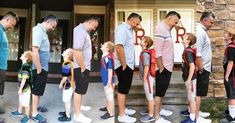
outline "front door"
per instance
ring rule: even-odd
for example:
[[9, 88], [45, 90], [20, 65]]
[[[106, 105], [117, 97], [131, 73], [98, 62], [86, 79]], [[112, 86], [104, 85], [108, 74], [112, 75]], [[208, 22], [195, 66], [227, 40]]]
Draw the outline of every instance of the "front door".
[[[91, 72], [96, 73], [98, 73], [100, 70], [102, 53], [100, 49], [102, 43], [103, 45], [104, 41], [104, 15], [95, 15], [100, 18], [100, 22], [98, 27], [96, 31], [90, 33], [91, 38], [92, 42], [92, 55], [91, 68]], [[83, 23], [85, 19], [90, 15], [88, 14], [76, 14], [75, 19], [75, 23], [76, 23], [75, 27], [76, 26], [80, 24], [81, 23]]]

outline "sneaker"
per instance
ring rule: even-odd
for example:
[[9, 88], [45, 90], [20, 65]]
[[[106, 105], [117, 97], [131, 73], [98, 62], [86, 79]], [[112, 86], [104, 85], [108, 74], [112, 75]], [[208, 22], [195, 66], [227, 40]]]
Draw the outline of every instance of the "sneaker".
[[200, 116], [199, 117], [197, 120], [197, 123], [211, 123], [213, 121], [210, 119], [206, 119]]
[[187, 110], [183, 110], [185, 111], [182, 111], [179, 113], [183, 116], [189, 116], [190, 114], [191, 113]]
[[80, 111], [87, 111], [91, 110], [91, 106], [89, 106], [81, 105], [80, 109], [82, 110]]
[[29, 123], [30, 121], [30, 120], [29, 116], [25, 115], [20, 121], [20, 123]]
[[156, 120], [155, 119], [155, 123], [171, 123], [171, 121], [165, 120], [162, 116], [160, 119]]
[[17, 110], [10, 113], [11, 116], [17, 116], [21, 117], [22, 115], [22, 113], [21, 113]]
[[162, 108], [160, 112], [160, 115], [165, 116], [170, 116], [174, 113], [172, 111], [168, 110]]
[[136, 113], [137, 112], [133, 109], [127, 108], [125, 108], [125, 113], [128, 115], [132, 115]]
[[129, 116], [125, 114], [124, 116], [118, 116], [118, 121], [122, 123], [135, 123], [136, 122], [136, 118], [132, 117]]
[[75, 113], [74, 118], [74, 119], [76, 122], [87, 123], [91, 123], [92, 122], [92, 118], [91, 120], [90, 118], [85, 116], [81, 113], [77, 116]]
[[151, 122], [155, 120], [155, 118], [154, 117], [149, 115], [150, 114], [145, 114], [147, 115], [144, 115], [140, 117], [140, 121], [146, 123], [147, 122]]
[[146, 109], [144, 109], [139, 112], [141, 115], [145, 115], [148, 114], [148, 110]]
[[180, 122], [183, 123], [196, 123], [196, 117], [193, 121], [190, 117], [188, 117], [184, 120]]
[[34, 117], [32, 117], [32, 121], [33, 120], [38, 123], [47, 123], [47, 119], [42, 116], [43, 115], [38, 114]]
[[112, 117], [107, 111], [105, 114], [100, 117], [100, 118], [106, 120], [104, 119], [108, 119], [113, 118], [113, 114]]
[[107, 107], [103, 107], [105, 108], [99, 108], [100, 111], [107, 111]]
[[40, 106], [36, 109], [40, 112], [47, 112], [48, 111], [46, 107], [44, 106]]
[[210, 113], [209, 112], [205, 112], [199, 111], [199, 116], [205, 118], [210, 116]]
[[61, 116], [67, 115], [66, 114], [65, 110], [64, 112], [59, 112], [58, 114]]
[[5, 119], [1, 118], [0, 119], [0, 123], [5, 123]]
[[0, 114], [4, 114], [5, 112], [6, 111], [2, 108], [0, 108]]
[[66, 115], [64, 115], [62, 116], [57, 119], [62, 122], [71, 121], [71, 116], [69, 117]]

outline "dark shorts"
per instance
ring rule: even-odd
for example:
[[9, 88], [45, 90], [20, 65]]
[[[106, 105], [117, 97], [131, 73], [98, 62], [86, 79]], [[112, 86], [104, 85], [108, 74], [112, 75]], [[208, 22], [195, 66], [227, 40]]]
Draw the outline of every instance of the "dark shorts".
[[42, 96], [43, 95], [45, 90], [46, 84], [48, 73], [48, 72], [42, 69], [41, 73], [39, 74], [37, 74], [37, 70], [33, 70], [32, 73], [33, 71], [33, 75], [32, 90], [32, 94], [39, 96]]
[[235, 87], [233, 87], [233, 78], [231, 77], [230, 76], [228, 81], [224, 80], [224, 83], [227, 96], [228, 99], [235, 99]]
[[132, 83], [133, 74], [134, 70], [132, 70], [128, 65], [124, 71], [122, 70], [122, 66], [118, 67], [115, 71], [116, 75], [117, 75], [118, 81], [119, 82], [118, 85], [118, 92], [122, 94], [128, 94]]
[[76, 85], [75, 90], [75, 92], [78, 94], [86, 94], [88, 88], [89, 80], [89, 73], [90, 71], [86, 69], [83, 73], [82, 73], [80, 68], [75, 68], [74, 71], [75, 87]]
[[4, 94], [5, 80], [6, 71], [4, 70], [0, 70], [0, 95], [3, 95]]
[[208, 90], [209, 80], [210, 72], [209, 72], [204, 69], [203, 68], [203, 72], [200, 74], [198, 70], [197, 73], [197, 84], [196, 82], [197, 90], [197, 96], [207, 96]]
[[172, 72], [168, 71], [165, 67], [164, 69], [160, 74], [160, 70], [156, 71], [156, 89], [155, 93], [156, 91], [156, 96], [160, 97], [164, 97], [167, 89], [168, 89], [170, 82]]

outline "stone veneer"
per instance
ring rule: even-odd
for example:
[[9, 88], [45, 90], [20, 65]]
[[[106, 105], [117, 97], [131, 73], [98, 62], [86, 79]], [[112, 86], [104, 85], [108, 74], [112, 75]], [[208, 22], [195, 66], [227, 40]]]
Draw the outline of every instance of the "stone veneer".
[[197, 0], [196, 17], [196, 22], [199, 22], [201, 14], [204, 11], [211, 11], [215, 14], [216, 18], [214, 27], [210, 30], [208, 32], [209, 37], [210, 37], [212, 44], [212, 71], [211, 75], [209, 88], [208, 93], [208, 97], [225, 97], [226, 95], [224, 86], [223, 81], [224, 75], [223, 77], [224, 72], [223, 67], [223, 59], [224, 55], [225, 43], [223, 36], [224, 34], [224, 30], [225, 30], [229, 27], [235, 28], [235, 0]]

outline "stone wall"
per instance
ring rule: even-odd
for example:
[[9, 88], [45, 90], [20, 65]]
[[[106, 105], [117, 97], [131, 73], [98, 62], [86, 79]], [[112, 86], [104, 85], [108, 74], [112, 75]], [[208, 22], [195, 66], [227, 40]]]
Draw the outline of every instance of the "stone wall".
[[211, 30], [208, 31], [208, 34], [211, 40], [212, 44], [212, 71], [208, 93], [208, 97], [225, 97], [226, 94], [225, 91], [223, 83], [223, 72], [224, 74], [223, 65], [223, 58], [225, 46], [225, 42], [223, 37], [224, 33], [224, 29], [225, 31], [228, 27], [232, 27], [235, 28], [235, 0], [197, 0], [196, 18], [195, 16], [197, 22], [199, 22], [200, 17], [202, 12], [205, 11], [211, 11], [215, 14], [216, 18], [214, 26]]

